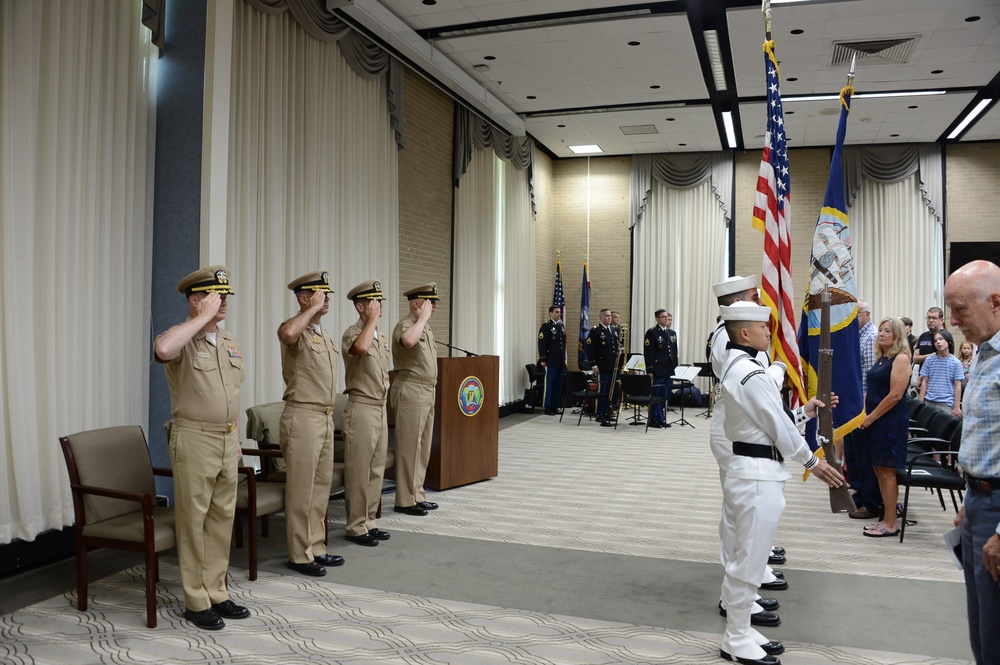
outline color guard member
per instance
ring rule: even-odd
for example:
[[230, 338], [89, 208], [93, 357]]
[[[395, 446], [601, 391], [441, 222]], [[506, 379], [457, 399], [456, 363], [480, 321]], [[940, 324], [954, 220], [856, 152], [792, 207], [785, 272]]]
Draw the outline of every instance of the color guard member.
[[549, 320], [541, 325], [538, 335], [538, 352], [540, 364], [545, 370], [544, 414], [553, 416], [560, 407], [562, 385], [566, 364], [566, 334], [564, 325], [561, 320], [562, 312], [560, 307], [554, 305], [549, 308]]

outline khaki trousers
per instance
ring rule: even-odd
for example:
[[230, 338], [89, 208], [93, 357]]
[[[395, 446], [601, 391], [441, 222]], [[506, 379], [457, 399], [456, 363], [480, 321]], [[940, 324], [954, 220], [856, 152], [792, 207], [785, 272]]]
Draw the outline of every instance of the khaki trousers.
[[390, 403], [395, 412], [396, 454], [395, 460], [396, 478], [395, 506], [409, 507], [425, 500], [424, 482], [429, 461], [433, 434], [435, 386], [397, 379], [390, 389]]
[[388, 428], [385, 404], [365, 404], [348, 399], [344, 414], [345, 462], [345, 485], [346, 533], [350, 536], [364, 535], [376, 527], [375, 518], [381, 497], [388, 442]]
[[186, 609], [193, 611], [202, 611], [229, 598], [226, 583], [235, 508], [238, 470], [239, 438], [237, 432], [210, 432], [179, 426], [175, 422], [170, 426], [168, 449], [172, 464], [174, 481], [177, 549]]
[[285, 505], [288, 560], [298, 564], [308, 563], [325, 553], [326, 519], [333, 473], [334, 429], [332, 409], [329, 414], [305, 407], [286, 404], [280, 420], [280, 444], [286, 464]]

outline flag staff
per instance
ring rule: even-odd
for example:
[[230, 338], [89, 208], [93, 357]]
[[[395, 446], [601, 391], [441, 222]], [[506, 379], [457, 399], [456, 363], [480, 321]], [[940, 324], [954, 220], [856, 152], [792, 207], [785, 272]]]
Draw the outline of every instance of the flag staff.
[[762, 5], [762, 11], [765, 25], [766, 37], [766, 41], [771, 41], [772, 38], [771, 33], [771, 11], [770, 0], [763, 0]]

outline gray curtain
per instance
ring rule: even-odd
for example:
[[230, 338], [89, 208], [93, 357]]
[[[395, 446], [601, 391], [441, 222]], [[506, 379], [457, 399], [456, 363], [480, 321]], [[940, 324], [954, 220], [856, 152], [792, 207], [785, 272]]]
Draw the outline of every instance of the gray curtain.
[[724, 215], [727, 225], [731, 222], [732, 198], [732, 189], [734, 174], [733, 153], [729, 151], [709, 153], [700, 153], [632, 155], [630, 174], [631, 206], [630, 228], [642, 220], [654, 179], [676, 189], [687, 189], [711, 180], [713, 193]]
[[352, 27], [326, 8], [326, 0], [243, 0], [248, 4], [262, 13], [277, 15], [288, 11], [309, 35], [321, 41], [336, 43], [353, 71], [364, 78], [375, 79], [387, 73], [387, 98], [389, 106], [390, 123], [394, 130], [398, 150], [403, 148], [403, 66], [383, 48], [367, 37], [355, 31]]
[[941, 148], [938, 144], [910, 144], [898, 146], [846, 146], [842, 157], [848, 208], [852, 206], [857, 197], [864, 179], [884, 183], [897, 182], [917, 173], [923, 200], [933, 214], [938, 223], [942, 223], [943, 186]]
[[467, 171], [471, 159], [473, 147], [484, 150], [492, 148], [498, 157], [513, 164], [516, 169], [521, 170], [528, 169], [532, 213], [536, 214], [535, 192], [533, 174], [534, 139], [529, 136], [523, 137], [514, 137], [503, 130], [496, 127], [480, 116], [456, 101], [454, 117], [453, 160], [453, 185], [458, 188], [461, 176]]

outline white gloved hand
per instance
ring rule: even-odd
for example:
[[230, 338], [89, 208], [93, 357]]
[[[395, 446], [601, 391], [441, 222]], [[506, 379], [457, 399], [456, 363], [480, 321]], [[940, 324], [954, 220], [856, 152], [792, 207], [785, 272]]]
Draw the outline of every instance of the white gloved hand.
[[776, 384], [779, 389], [782, 387], [787, 367], [782, 361], [776, 361], [771, 363], [766, 370], [766, 374], [775, 381]]

